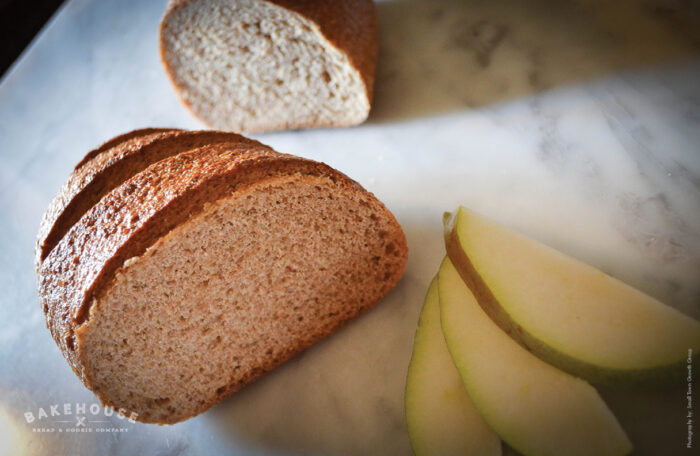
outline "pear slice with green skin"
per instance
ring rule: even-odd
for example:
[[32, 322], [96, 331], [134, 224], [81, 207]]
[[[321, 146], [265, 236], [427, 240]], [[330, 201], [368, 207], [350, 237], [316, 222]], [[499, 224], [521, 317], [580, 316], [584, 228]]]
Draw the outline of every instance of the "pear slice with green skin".
[[696, 359], [700, 350], [700, 323], [651, 297], [592, 267], [464, 208], [460, 207], [455, 213], [445, 215], [445, 237], [448, 256], [487, 314], [507, 333], [520, 344], [544, 360], [570, 373], [595, 383], [618, 385], [651, 386], [683, 382], [689, 351]]
[[603, 456], [624, 455], [632, 451], [632, 445], [614, 415], [591, 385], [546, 363], [519, 345], [497, 326], [483, 310], [450, 261], [447, 257], [442, 263], [438, 276], [438, 282], [442, 329], [451, 356], [471, 400], [489, 426], [508, 444], [522, 454], [536, 456], [558, 455], [577, 456]]
[[406, 416], [410, 441], [416, 456], [449, 456], [454, 455], [497, 456], [502, 454], [500, 438], [490, 429], [471, 402], [466, 392], [446, 346], [440, 322], [440, 308], [436, 278], [429, 287], [420, 316], [415, 336], [413, 351], [406, 382], [405, 401]]

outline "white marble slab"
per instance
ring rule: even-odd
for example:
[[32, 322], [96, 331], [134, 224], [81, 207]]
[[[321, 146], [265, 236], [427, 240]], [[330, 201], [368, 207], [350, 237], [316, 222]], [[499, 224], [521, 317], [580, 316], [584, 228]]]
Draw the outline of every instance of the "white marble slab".
[[[380, 305], [342, 331], [196, 419], [166, 427], [110, 421], [127, 433], [45, 434], [33, 432], [23, 413], [67, 402], [95, 401], [68, 367], [46, 330], [35, 292], [32, 253], [40, 215], [76, 162], [91, 148], [118, 133], [145, 126], [202, 127], [178, 103], [157, 60], [157, 27], [165, 1], [71, 0], [0, 83], [0, 442], [14, 454], [100, 454], [389, 455], [410, 454], [401, 400], [413, 335], [424, 292], [444, 253], [441, 236], [441, 213], [463, 203], [594, 265], [700, 319], [700, 20], [692, 4], [643, 2], [545, 1], [514, 2], [426, 0], [384, 1], [378, 5], [381, 29], [380, 62], [376, 87], [376, 106], [369, 122], [357, 128], [267, 134], [259, 138], [279, 150], [324, 161], [352, 176], [383, 200], [401, 222], [409, 240], [410, 258], [404, 280]], [[685, 454], [685, 393], [676, 390], [648, 393], [608, 390], [602, 391], [642, 454]]]

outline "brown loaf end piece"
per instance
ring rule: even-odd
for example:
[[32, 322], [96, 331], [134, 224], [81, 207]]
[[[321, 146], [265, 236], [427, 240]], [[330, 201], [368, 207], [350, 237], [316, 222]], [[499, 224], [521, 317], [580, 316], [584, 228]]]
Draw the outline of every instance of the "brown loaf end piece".
[[213, 131], [192, 131], [157, 129], [145, 129], [119, 136], [87, 155], [82, 166], [76, 168], [47, 209], [42, 219], [36, 245], [35, 264], [37, 268], [48, 254], [72, 226], [107, 193], [151, 164], [170, 156], [205, 145], [238, 140], [243, 137], [232, 133]]
[[256, 132], [288, 129], [349, 126], [363, 122], [369, 114], [372, 99], [377, 55], [377, 22], [373, 0], [170, 0], [160, 26], [160, 52], [164, 66], [181, 100], [195, 115], [212, 128], [244, 132]]
[[45, 259], [39, 272], [39, 293], [51, 333], [76, 373], [104, 404], [136, 413], [142, 422], [173, 423], [194, 416], [329, 334], [378, 302], [399, 281], [407, 261], [406, 237], [391, 213], [370, 193], [344, 175], [323, 164], [275, 152], [257, 142], [243, 141], [208, 146], [173, 156], [153, 164], [106, 195], [77, 222]]

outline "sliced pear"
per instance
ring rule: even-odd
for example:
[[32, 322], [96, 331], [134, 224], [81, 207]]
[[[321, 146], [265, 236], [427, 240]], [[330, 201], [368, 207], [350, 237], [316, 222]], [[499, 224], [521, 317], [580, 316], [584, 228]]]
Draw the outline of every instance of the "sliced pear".
[[496, 456], [501, 454], [501, 445], [499, 437], [490, 429], [471, 402], [463, 386], [446, 346], [440, 323], [440, 310], [437, 286], [435, 278], [429, 288], [419, 320], [414, 341], [413, 352], [408, 372], [405, 395], [406, 416], [410, 441], [416, 456], [426, 456], [435, 455], [444, 456], [457, 455]]
[[446, 214], [445, 221], [446, 244], [448, 255], [482, 307], [499, 326], [518, 342], [544, 360], [570, 373], [594, 382], [612, 384], [657, 384], [683, 381], [689, 349], [697, 356], [700, 351], [700, 323], [651, 297], [598, 270], [460, 206], [454, 214]]
[[450, 261], [447, 257], [440, 268], [438, 280], [442, 327], [448, 348], [470, 398], [490, 427], [514, 449], [526, 455], [602, 456], [628, 454], [632, 449], [632, 445], [616, 419], [592, 386], [544, 362], [519, 345], [497, 326], [483, 310]]

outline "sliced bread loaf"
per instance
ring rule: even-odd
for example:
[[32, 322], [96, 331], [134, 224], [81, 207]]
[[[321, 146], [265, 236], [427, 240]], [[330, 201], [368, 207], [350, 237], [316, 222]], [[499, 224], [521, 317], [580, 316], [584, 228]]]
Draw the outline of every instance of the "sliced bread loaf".
[[255, 132], [286, 129], [357, 125], [367, 118], [371, 104], [377, 51], [376, 14], [372, 0], [171, 0], [161, 22], [160, 45], [162, 61], [182, 101], [198, 117], [213, 128], [241, 132]]
[[52, 336], [79, 377], [105, 404], [137, 415], [138, 421], [172, 423], [194, 416], [345, 324], [350, 319], [373, 306], [399, 281], [406, 263], [407, 249], [404, 234], [391, 213], [370, 193], [344, 175], [323, 164], [275, 152], [265, 145], [241, 138], [236, 141], [211, 145], [170, 156], [154, 163], [110, 191], [77, 221], [46, 257], [38, 272], [40, 298]]
[[72, 226], [107, 193], [151, 164], [172, 155], [206, 145], [237, 140], [242, 140], [241, 136], [231, 133], [212, 131], [193, 131], [148, 129], [137, 135], [130, 133], [120, 136], [91, 152], [83, 159], [84, 163], [76, 168], [47, 209], [43, 216], [37, 240], [35, 264], [37, 268], [51, 250]]

